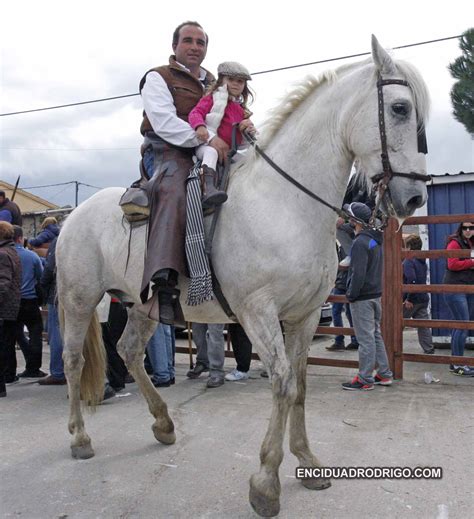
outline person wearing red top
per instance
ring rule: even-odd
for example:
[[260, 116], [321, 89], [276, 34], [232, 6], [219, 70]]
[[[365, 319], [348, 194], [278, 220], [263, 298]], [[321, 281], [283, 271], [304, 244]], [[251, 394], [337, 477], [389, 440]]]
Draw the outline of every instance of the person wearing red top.
[[[443, 281], [444, 284], [474, 285], [474, 260], [471, 252], [471, 258], [448, 258], [447, 263], [447, 269]], [[474, 294], [454, 293], [446, 293], [445, 300], [453, 316], [454, 320], [469, 321], [474, 321]], [[447, 249], [449, 250], [474, 249], [474, 222], [463, 222], [459, 226], [455, 233], [448, 238]], [[451, 339], [451, 349], [452, 355], [463, 356], [464, 354], [465, 343], [468, 335], [468, 330], [462, 329], [453, 329]], [[450, 370], [453, 374], [463, 376], [474, 376], [474, 368], [466, 366], [451, 365]]]
[[[250, 97], [253, 101], [253, 96], [247, 84], [251, 77], [247, 69], [241, 64], [234, 62], [223, 62], [218, 67], [218, 81], [211, 86], [208, 92], [189, 113], [188, 122], [196, 132], [196, 136], [203, 144], [196, 149], [196, 157], [202, 161], [202, 174], [204, 178], [202, 203], [204, 208], [220, 205], [227, 200], [227, 194], [223, 191], [219, 191], [215, 188], [216, 168], [218, 157], [217, 151], [206, 143], [216, 134], [231, 147], [232, 143], [232, 130], [234, 125], [238, 125], [239, 132], [246, 131], [255, 135], [255, 129], [249, 118], [251, 113], [246, 106]], [[237, 133], [237, 145], [242, 144], [242, 135]]]

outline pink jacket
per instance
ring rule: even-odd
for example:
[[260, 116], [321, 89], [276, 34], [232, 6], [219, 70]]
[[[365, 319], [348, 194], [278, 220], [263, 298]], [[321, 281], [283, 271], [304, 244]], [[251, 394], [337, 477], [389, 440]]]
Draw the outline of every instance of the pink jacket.
[[[232, 127], [234, 123], [240, 123], [244, 118], [244, 111], [240, 104], [229, 99], [225, 111], [217, 132], [218, 136], [231, 146]], [[212, 110], [213, 102], [212, 95], [207, 95], [201, 99], [195, 107], [191, 111], [188, 116], [188, 121], [192, 128], [195, 129], [200, 126], [206, 126], [205, 117]], [[242, 141], [242, 137], [239, 131], [237, 134], [237, 144], [240, 145]]]

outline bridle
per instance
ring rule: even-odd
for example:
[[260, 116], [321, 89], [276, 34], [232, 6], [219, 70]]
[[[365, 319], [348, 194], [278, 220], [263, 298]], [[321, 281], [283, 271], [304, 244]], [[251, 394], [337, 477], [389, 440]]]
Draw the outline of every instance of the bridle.
[[[402, 85], [410, 88], [408, 81], [397, 79], [383, 79], [379, 72], [377, 83], [379, 132], [381, 143], [381, 151], [382, 172], [372, 177], [372, 181], [374, 184], [374, 191], [379, 193], [378, 199], [370, 220], [369, 224], [356, 218], [344, 210], [329, 203], [298, 182], [273, 161], [257, 144], [255, 138], [246, 132], [242, 132], [244, 136], [249, 143], [264, 160], [278, 173], [284, 178], [313, 199], [331, 209], [342, 218], [350, 218], [360, 224], [365, 228], [381, 230], [386, 227], [389, 218], [385, 215], [380, 221], [377, 214], [381, 203], [389, 184], [393, 177], [402, 177], [411, 179], [417, 181], [427, 182], [431, 180], [431, 176], [412, 172], [407, 173], [393, 171], [390, 162], [388, 153], [387, 140], [385, 125], [384, 106], [383, 87], [387, 85]], [[426, 135], [423, 127], [418, 121], [417, 128], [418, 152], [427, 154], [427, 150]]]
[[[383, 79], [379, 72], [377, 83], [378, 107], [378, 114], [379, 132], [381, 143], [381, 152], [382, 172], [372, 177], [371, 179], [379, 196], [371, 218], [371, 223], [374, 223], [378, 210], [389, 184], [393, 177], [401, 177], [426, 182], [431, 181], [431, 176], [412, 172], [409, 173], [393, 171], [389, 160], [385, 122], [383, 87], [389, 85], [401, 85], [410, 88], [409, 82], [399, 79]], [[428, 154], [427, 146], [426, 135], [424, 128], [421, 123], [417, 119], [417, 130], [418, 152]]]

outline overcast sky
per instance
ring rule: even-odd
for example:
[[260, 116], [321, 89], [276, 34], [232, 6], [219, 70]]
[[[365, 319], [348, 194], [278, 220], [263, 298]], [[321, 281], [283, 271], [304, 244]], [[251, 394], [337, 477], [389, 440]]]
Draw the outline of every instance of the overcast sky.
[[[176, 25], [186, 20], [198, 20], [211, 38], [208, 53], [203, 65], [214, 73], [220, 61], [239, 61], [254, 72], [369, 51], [372, 32], [386, 48], [461, 34], [474, 24], [474, 2], [467, 0], [440, 3], [422, 0], [373, 1], [365, 0], [310, 2], [306, 0], [237, 2], [197, 1], [85, 0], [79, 2], [46, 0], [40, 1], [26, 0], [19, 2], [2, 2], [0, 10], [1, 70], [0, 113], [4, 113], [134, 93], [138, 92], [138, 83], [144, 72], [152, 67], [166, 63], [171, 52], [171, 35]], [[138, 175], [141, 111], [140, 97], [28, 114], [0, 117], [0, 179], [13, 183], [21, 173], [20, 188], [75, 180], [100, 187], [129, 185]], [[430, 175], [473, 171], [473, 142], [463, 126], [452, 117], [449, 93], [453, 81], [446, 67], [461, 53], [456, 39], [393, 52], [394, 56], [412, 62], [419, 69], [428, 85], [432, 100], [432, 111], [427, 129], [429, 150], [428, 168]], [[266, 111], [298, 80], [350, 61], [346, 60], [254, 76], [252, 86], [256, 94], [253, 119], [257, 125], [265, 120]], [[75, 191], [72, 185], [30, 190], [58, 205], [73, 204]], [[80, 201], [94, 193], [96, 189], [80, 186]]]

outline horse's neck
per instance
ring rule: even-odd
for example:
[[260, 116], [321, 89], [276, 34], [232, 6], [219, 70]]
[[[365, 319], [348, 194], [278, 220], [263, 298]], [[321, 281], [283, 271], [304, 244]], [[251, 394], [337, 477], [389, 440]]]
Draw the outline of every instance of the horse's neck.
[[[309, 96], [295, 111], [287, 120], [266, 148], [268, 155], [283, 169], [299, 182], [332, 205], [339, 206], [342, 202], [352, 163], [352, 158], [345, 147], [341, 118], [338, 112], [341, 106], [337, 104], [338, 94], [328, 86]], [[298, 188], [284, 183], [281, 186], [281, 195], [286, 199], [289, 190]], [[268, 167], [264, 167], [264, 174], [267, 178], [277, 174]], [[255, 167], [253, 171], [254, 175], [259, 175], [262, 168]], [[313, 204], [318, 203], [308, 198], [307, 202]]]

